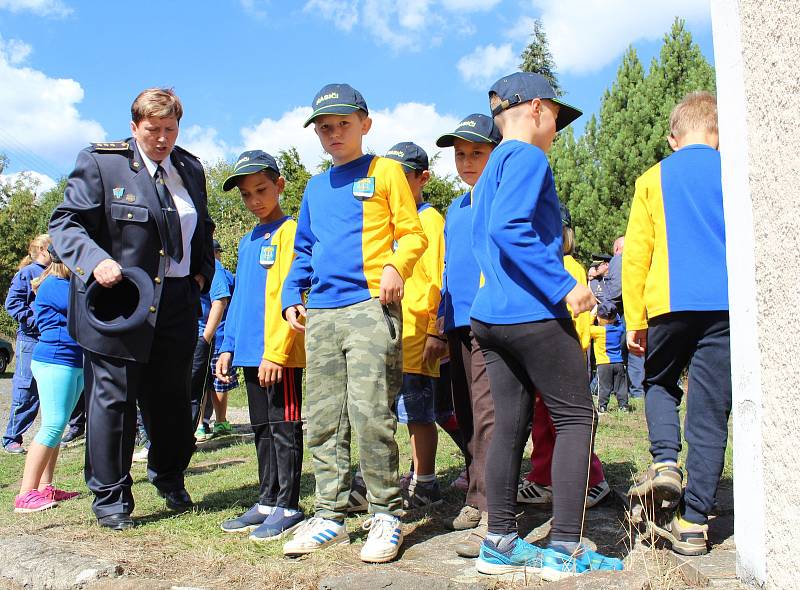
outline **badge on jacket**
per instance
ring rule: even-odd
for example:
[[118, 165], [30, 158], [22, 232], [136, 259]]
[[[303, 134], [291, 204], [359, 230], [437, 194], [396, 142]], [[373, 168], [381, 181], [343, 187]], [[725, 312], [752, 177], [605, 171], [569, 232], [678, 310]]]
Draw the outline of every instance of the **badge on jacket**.
[[375, 190], [375, 177], [364, 177], [355, 180], [353, 186], [353, 196], [357, 199], [361, 201], [367, 200], [373, 197]]
[[125, 190], [123, 187], [117, 187], [113, 188], [113, 194], [114, 198], [119, 199], [123, 197]]
[[259, 263], [263, 268], [268, 269], [272, 267], [276, 261], [277, 247], [276, 245], [263, 244], [260, 250]]

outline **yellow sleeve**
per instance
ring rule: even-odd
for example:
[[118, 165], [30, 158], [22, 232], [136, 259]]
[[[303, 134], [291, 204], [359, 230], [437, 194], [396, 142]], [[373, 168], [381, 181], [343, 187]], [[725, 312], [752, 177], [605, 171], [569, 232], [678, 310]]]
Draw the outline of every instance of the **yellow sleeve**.
[[422, 256], [421, 261], [425, 269], [425, 273], [429, 278], [427, 298], [429, 319], [427, 329], [427, 334], [438, 335], [436, 328], [436, 321], [441, 298], [442, 280], [444, 265], [444, 218], [432, 207], [422, 213], [426, 213], [420, 219], [428, 244], [427, 248]]
[[[649, 195], [653, 168], [636, 180], [635, 191], [625, 237], [622, 265], [622, 293], [626, 326], [626, 330], [635, 330], [646, 329], [648, 325], [645, 298], [645, 288], [654, 250], [655, 232], [651, 213], [649, 209], [650, 202]], [[660, 179], [660, 175], [654, 175]]]
[[293, 219], [289, 219], [279, 228], [273, 238], [272, 243], [278, 242], [278, 250], [275, 263], [268, 271], [266, 283], [264, 329], [264, 348], [263, 359], [282, 365], [287, 363], [297, 334], [282, 317], [281, 293], [282, 287], [294, 258], [294, 241], [297, 224]]
[[427, 247], [427, 240], [420, 223], [416, 208], [416, 203], [409, 186], [401, 165], [395, 161], [383, 159], [383, 171], [388, 193], [387, 197], [390, 213], [390, 222], [393, 228], [393, 236], [397, 246], [387, 263], [395, 268], [405, 281], [411, 276], [414, 266]]
[[[589, 310], [580, 314], [573, 320], [582, 350], [586, 352], [591, 344], [591, 339], [590, 328], [592, 324], [592, 318]], [[578, 283], [585, 286], [588, 284], [586, 272], [578, 261], [568, 254], [564, 257], [565, 268]]]

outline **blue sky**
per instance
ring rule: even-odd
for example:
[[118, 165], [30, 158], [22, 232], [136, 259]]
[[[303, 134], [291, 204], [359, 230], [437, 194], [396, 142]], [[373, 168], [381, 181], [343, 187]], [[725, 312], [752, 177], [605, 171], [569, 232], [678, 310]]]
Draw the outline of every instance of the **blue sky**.
[[[588, 112], [597, 111], [603, 90], [612, 82], [624, 48], [633, 43], [645, 64], [653, 57], [674, 16], [683, 16], [705, 55], [713, 62], [710, 16], [705, 2], [694, 0], [651, 3], [638, 0], [562, 0], [556, 3], [539, 0], [226, 0], [103, 2], [83, 0], [0, 0], [0, 150], [10, 157], [9, 173], [30, 170], [55, 178], [70, 171], [77, 151], [90, 142], [128, 137], [129, 105], [139, 90], [154, 85], [174, 86], [186, 107], [179, 142], [205, 160], [232, 159], [240, 150], [258, 147], [273, 151], [296, 144], [306, 164], [313, 166], [323, 157], [312, 131], [300, 127], [315, 92], [325, 83], [347, 81], [364, 93], [376, 123], [365, 144], [380, 153], [396, 141], [413, 140], [430, 149], [437, 135], [451, 129], [463, 115], [487, 110], [486, 90], [494, 79], [516, 68], [534, 17], [543, 19], [568, 100]], [[439, 171], [451, 172], [450, 154], [442, 153]]]

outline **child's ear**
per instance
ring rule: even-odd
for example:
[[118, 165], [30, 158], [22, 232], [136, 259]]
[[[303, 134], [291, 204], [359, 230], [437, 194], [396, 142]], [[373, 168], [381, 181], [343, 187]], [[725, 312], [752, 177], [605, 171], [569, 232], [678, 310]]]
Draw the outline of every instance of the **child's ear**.
[[279, 194], [283, 192], [285, 187], [286, 181], [284, 177], [283, 176], [279, 176], [275, 183]]
[[368, 116], [362, 120], [362, 135], [366, 135], [370, 130], [372, 125], [372, 119]]
[[431, 177], [430, 171], [428, 170], [423, 170], [421, 174], [421, 185], [423, 186], [427, 184]]
[[667, 138], [668, 143], [670, 147], [673, 151], [677, 151], [681, 148], [680, 147], [678, 139], [674, 137], [674, 135], [670, 133]]

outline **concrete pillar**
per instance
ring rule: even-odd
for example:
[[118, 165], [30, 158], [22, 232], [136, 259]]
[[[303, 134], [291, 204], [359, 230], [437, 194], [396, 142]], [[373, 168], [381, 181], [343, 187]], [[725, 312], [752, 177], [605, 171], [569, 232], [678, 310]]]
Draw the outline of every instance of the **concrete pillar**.
[[730, 305], [733, 388], [735, 531], [738, 576], [747, 584], [768, 589], [800, 588], [800, 0], [711, 0], [718, 96], [723, 187], [725, 206]]

